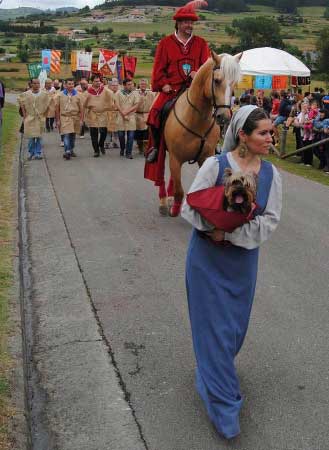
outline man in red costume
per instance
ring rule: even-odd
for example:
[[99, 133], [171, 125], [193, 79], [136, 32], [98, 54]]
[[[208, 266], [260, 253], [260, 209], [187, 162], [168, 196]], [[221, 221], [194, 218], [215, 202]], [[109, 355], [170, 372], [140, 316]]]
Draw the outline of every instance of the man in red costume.
[[164, 169], [165, 149], [160, 137], [161, 119], [161, 111], [165, 103], [178, 95], [180, 91], [184, 90], [190, 86], [192, 80], [200, 66], [207, 60], [210, 55], [210, 51], [206, 42], [203, 38], [193, 35], [193, 23], [199, 19], [194, 10], [202, 6], [207, 6], [206, 2], [202, 0], [194, 0], [182, 7], [178, 8], [172, 19], [176, 21], [174, 33], [162, 39], [158, 44], [154, 62], [151, 82], [153, 91], [160, 92], [154, 102], [148, 117], [148, 124], [151, 130], [150, 143], [150, 147], [145, 168], [145, 178], [152, 180], [159, 186], [163, 183], [164, 177]]

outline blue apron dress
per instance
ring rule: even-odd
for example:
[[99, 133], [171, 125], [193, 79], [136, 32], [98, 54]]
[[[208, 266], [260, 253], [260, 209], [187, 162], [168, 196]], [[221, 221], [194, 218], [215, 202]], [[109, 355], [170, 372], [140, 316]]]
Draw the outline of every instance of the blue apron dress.
[[[216, 245], [208, 239], [204, 239], [194, 228], [189, 246], [186, 265], [186, 283], [193, 342], [197, 365], [196, 372], [196, 388], [206, 407], [209, 416], [219, 433], [228, 439], [235, 437], [240, 432], [239, 417], [242, 401], [238, 379], [234, 363], [234, 359], [242, 346], [247, 330], [255, 291], [258, 265], [259, 248], [250, 250], [233, 245], [225, 246]], [[261, 214], [266, 207], [273, 177], [273, 168], [269, 162], [262, 161], [260, 171], [258, 175], [257, 200], [258, 208], [255, 214]], [[225, 154], [218, 156], [219, 170], [216, 185], [221, 185], [225, 168], [231, 166]]]

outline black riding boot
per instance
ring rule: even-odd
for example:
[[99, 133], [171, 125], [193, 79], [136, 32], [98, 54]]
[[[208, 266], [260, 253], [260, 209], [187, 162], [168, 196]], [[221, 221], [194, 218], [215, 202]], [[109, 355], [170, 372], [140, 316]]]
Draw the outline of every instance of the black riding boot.
[[160, 131], [157, 127], [151, 126], [150, 129], [152, 134], [154, 146], [150, 149], [146, 158], [147, 163], [152, 163], [157, 161], [159, 151], [161, 135], [160, 136]]

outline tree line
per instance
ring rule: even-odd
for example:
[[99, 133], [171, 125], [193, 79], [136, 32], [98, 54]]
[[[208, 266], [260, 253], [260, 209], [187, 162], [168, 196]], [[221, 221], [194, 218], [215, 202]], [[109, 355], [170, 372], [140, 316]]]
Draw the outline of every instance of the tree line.
[[[297, 7], [308, 6], [329, 6], [329, 0], [229, 0], [231, 1], [223, 0], [208, 0], [208, 10], [222, 12], [240, 12], [247, 11], [253, 3], [254, 4], [275, 7], [278, 11], [290, 13], [295, 12]], [[136, 7], [141, 6], [168, 6], [168, 0], [108, 0], [99, 8], [108, 9], [117, 6], [132, 6]], [[177, 7], [185, 5], [187, 0], [174, 0], [170, 2], [170, 6]]]
[[42, 25], [44, 26], [37, 27], [30, 25], [15, 25], [10, 21], [0, 21], [0, 32], [13, 32], [19, 34], [29, 33], [30, 34], [49, 34], [56, 33], [56, 28], [53, 26], [48, 26]]

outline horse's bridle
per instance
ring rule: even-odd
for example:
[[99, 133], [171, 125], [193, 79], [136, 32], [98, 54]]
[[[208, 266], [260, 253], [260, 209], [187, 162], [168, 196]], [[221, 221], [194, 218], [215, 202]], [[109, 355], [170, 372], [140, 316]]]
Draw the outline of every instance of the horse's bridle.
[[215, 85], [214, 71], [215, 72], [216, 70], [220, 70], [220, 65], [218, 66], [215, 65], [212, 70], [212, 80], [211, 84], [212, 94], [212, 102], [214, 110], [214, 112], [213, 114], [216, 118], [218, 109], [229, 109], [231, 112], [231, 105], [223, 104], [219, 104], [219, 106], [216, 102], [215, 89], [214, 85]]
[[[214, 117], [218, 116], [217, 115], [217, 111], [220, 109], [229, 109], [231, 112], [231, 105], [223, 104], [217, 104], [216, 102], [215, 89], [215, 82], [214, 73], [216, 70], [220, 70], [220, 65], [218, 66], [215, 65], [212, 70], [211, 92], [212, 94], [212, 105], [214, 109], [213, 116]], [[209, 119], [208, 118], [204, 116], [202, 112], [190, 101], [188, 93], [188, 88], [186, 91], [186, 95], [187, 101], [192, 108], [199, 113], [200, 116], [205, 120]]]

